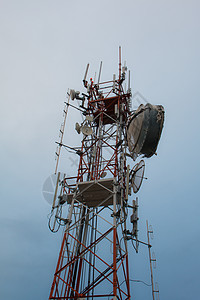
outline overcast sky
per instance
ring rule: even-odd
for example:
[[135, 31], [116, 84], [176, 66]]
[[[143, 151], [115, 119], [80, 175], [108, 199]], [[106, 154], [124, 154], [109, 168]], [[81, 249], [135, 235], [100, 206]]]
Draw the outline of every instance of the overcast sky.
[[[146, 240], [145, 223], [147, 218], [154, 227], [153, 245], [157, 260], [155, 275], [159, 284], [161, 300], [178, 300], [199, 299], [200, 289], [199, 280], [200, 260], [199, 256], [200, 238], [199, 162], [199, 98], [200, 59], [199, 22], [200, 1], [196, 0], [148, 0], [116, 1], [23, 0], [0, 0], [0, 92], [1, 168], [0, 253], [0, 299], [41, 300], [48, 299], [61, 241], [61, 234], [54, 235], [48, 230], [47, 219], [50, 207], [42, 195], [43, 182], [55, 169], [54, 155], [59, 128], [62, 120], [62, 111], [68, 87], [82, 91], [82, 81], [87, 62], [91, 64], [90, 77], [98, 70], [100, 61], [103, 60], [102, 79], [109, 80], [117, 72], [118, 54], [118, 46], [122, 45], [122, 56], [131, 71], [131, 83], [133, 93], [139, 91], [151, 104], [162, 104], [166, 110], [164, 129], [158, 149], [158, 156], [146, 160], [146, 175], [149, 179], [144, 182], [139, 193], [140, 238]], [[141, 252], [137, 255], [132, 252], [130, 261], [134, 279], [140, 279], [150, 283], [147, 249], [141, 248]], [[131, 288], [136, 300], [142, 299], [151, 300], [151, 289], [141, 284], [132, 283]], [[76, 134], [73, 130], [76, 117], [72, 111], [64, 140], [76, 143]], [[72, 162], [69, 158], [60, 168], [65, 172], [74, 172]]]

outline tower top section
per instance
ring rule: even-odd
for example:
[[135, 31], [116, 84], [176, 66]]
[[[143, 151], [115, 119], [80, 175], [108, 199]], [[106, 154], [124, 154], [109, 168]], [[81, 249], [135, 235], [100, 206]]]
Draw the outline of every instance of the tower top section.
[[88, 79], [89, 64], [87, 64], [85, 74], [83, 80], [83, 84], [86, 89], [86, 93], [82, 93], [80, 96], [80, 91], [70, 90], [70, 96], [72, 100], [77, 99], [80, 103], [80, 107], [83, 111], [83, 114], [91, 116], [96, 124], [98, 124], [101, 114], [103, 114], [102, 125], [112, 124], [118, 121], [120, 114], [122, 117], [122, 121], [126, 122], [131, 113], [131, 99], [130, 76], [130, 70], [128, 73], [128, 79], [126, 83], [127, 65], [121, 66], [121, 47], [119, 47], [119, 72], [118, 77], [114, 73], [112, 80], [106, 81], [101, 82], [102, 61], [100, 65], [97, 82], [91, 78]]

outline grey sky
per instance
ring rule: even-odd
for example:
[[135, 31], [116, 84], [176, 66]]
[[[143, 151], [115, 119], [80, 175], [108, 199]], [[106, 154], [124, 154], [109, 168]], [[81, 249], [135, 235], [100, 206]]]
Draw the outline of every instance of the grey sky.
[[[43, 181], [54, 172], [55, 163], [54, 159], [55, 145], [58, 135], [67, 88], [82, 90], [81, 86], [86, 64], [91, 63], [90, 77], [98, 70], [100, 61], [103, 61], [102, 79], [110, 79], [113, 73], [117, 72], [118, 46], [122, 45], [122, 55], [131, 71], [133, 92], [139, 90], [150, 103], [164, 105], [166, 112], [165, 126], [158, 149], [158, 156], [146, 161], [146, 175], [149, 180], [144, 182], [139, 193], [140, 237], [146, 239], [145, 224], [147, 217], [154, 228], [155, 237], [153, 244], [158, 262], [156, 272], [160, 288], [160, 299], [183, 300], [198, 299], [200, 293], [198, 275], [200, 266], [199, 251], [199, 212], [200, 208], [199, 193], [199, 108], [200, 48], [199, 33], [200, 25], [199, 18], [200, 2], [196, 0], [188, 1], [184, 0], [92, 1], [43, 0], [28, 1], [0, 0], [0, 94], [1, 108], [0, 112], [1, 148], [1, 191], [0, 234], [1, 238], [0, 255], [0, 298], [23, 300], [44, 299], [48, 298], [61, 240], [61, 234], [54, 235], [49, 232], [47, 225], [47, 218], [50, 208], [41, 195]], [[134, 279], [144, 279], [150, 281], [149, 268], [147, 264], [147, 249], [141, 248], [141, 253], [133, 256], [133, 264], [137, 269], [133, 274]], [[145, 286], [133, 284], [132, 289], [135, 294], [135, 299], [151, 299], [150, 290]], [[71, 139], [75, 116], [71, 111], [69, 128], [65, 136], [66, 141]], [[78, 143], [75, 131], [72, 143]], [[68, 161], [67, 170], [71, 171], [71, 161]]]

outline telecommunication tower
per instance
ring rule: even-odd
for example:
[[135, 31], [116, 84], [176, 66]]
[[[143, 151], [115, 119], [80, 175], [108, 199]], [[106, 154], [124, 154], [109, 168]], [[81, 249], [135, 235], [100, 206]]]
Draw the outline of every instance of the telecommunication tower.
[[[135, 164], [134, 161], [142, 154], [146, 157], [150, 157], [155, 154], [162, 130], [164, 118], [164, 109], [161, 105], [141, 104], [137, 110], [132, 110], [132, 96], [130, 84], [130, 73], [127, 69], [126, 65], [122, 66], [121, 59], [121, 48], [119, 48], [119, 73], [117, 77], [114, 73], [112, 80], [100, 82], [102, 66], [101, 61], [97, 83], [91, 78], [87, 80], [89, 65], [87, 65], [83, 82], [86, 92], [81, 94], [74, 90], [69, 90], [64, 110], [64, 120], [60, 132], [60, 140], [58, 144], [56, 168], [56, 185], [49, 224], [50, 229], [55, 233], [60, 225], [64, 225], [64, 234], [56, 269], [50, 293], [49, 300], [60, 299], [131, 299], [129, 273], [128, 240], [132, 240], [134, 248], [138, 252], [138, 198], [130, 200], [132, 187], [133, 192], [137, 193], [141, 185], [144, 174], [145, 163], [143, 159]], [[75, 131], [82, 136], [81, 145], [77, 147], [63, 144], [63, 138], [69, 107], [81, 111], [84, 118], [81, 124], [75, 123]], [[68, 177], [58, 171], [58, 164], [62, 146], [75, 152], [79, 158], [79, 166], [75, 176]], [[75, 105], [74, 99], [79, 100], [79, 106]], [[125, 77], [128, 72], [128, 81]]]

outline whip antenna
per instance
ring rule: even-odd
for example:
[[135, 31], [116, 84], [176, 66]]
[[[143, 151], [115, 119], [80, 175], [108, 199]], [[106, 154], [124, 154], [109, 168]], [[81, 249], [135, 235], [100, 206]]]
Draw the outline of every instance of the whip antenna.
[[102, 67], [102, 62], [101, 60], [100, 66], [98, 78], [98, 83], [96, 84], [99, 84], [100, 80], [101, 73]]

